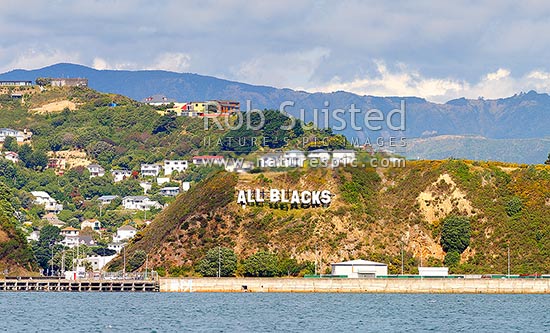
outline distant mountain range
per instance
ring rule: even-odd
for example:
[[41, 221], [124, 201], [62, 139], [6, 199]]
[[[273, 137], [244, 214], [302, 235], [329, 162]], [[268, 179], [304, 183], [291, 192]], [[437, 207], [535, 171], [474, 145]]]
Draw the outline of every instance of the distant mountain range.
[[[79, 65], [62, 63], [35, 70], [14, 70], [0, 75], [0, 80], [34, 80], [38, 77], [88, 77], [90, 87], [102, 92], [117, 93], [138, 100], [156, 94], [162, 94], [180, 101], [190, 101], [214, 99], [228, 99], [240, 101], [243, 110], [249, 100], [253, 109], [277, 109], [285, 101], [295, 102], [294, 106], [286, 109], [291, 115], [300, 116], [300, 109], [304, 109], [305, 121], [314, 121], [323, 127], [325, 114], [331, 114], [327, 123], [331, 127], [341, 124], [332, 113], [335, 109], [345, 109], [339, 116], [348, 124], [345, 128], [335, 131], [346, 135], [354, 143], [370, 142], [375, 145], [378, 138], [383, 137], [386, 144], [390, 137], [405, 137], [410, 143], [406, 149], [390, 148], [413, 158], [440, 158], [453, 157], [458, 158], [499, 160], [524, 163], [543, 163], [550, 150], [550, 96], [545, 93], [530, 92], [517, 94], [511, 97], [491, 100], [480, 99], [472, 100], [463, 98], [452, 100], [444, 104], [433, 103], [417, 97], [389, 97], [363, 96], [341, 91], [330, 93], [314, 93], [247, 84], [194, 74], [163, 71], [131, 71], [99, 70]], [[375, 122], [371, 125], [382, 125], [380, 130], [370, 130], [363, 125], [361, 130], [351, 129], [352, 115], [349, 109], [352, 104], [362, 111], [356, 114], [356, 124], [361, 125], [368, 110], [378, 109], [386, 116], [391, 110], [400, 108], [401, 101], [405, 101], [406, 117], [404, 130], [389, 128], [385, 122]], [[400, 124], [398, 115], [394, 115], [391, 122], [396, 125]], [[509, 156], [502, 156], [511, 146], [515, 147]], [[457, 136], [467, 136], [458, 144]], [[318, 109], [318, 119], [314, 118], [314, 109]], [[323, 108], [329, 109], [328, 113], [321, 112]]]

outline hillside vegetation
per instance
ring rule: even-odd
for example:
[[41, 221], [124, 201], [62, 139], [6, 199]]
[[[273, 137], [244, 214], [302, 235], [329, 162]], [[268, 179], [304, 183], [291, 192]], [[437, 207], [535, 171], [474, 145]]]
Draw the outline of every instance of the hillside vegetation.
[[[317, 259], [323, 272], [328, 270], [330, 262], [361, 258], [388, 263], [390, 273], [400, 273], [402, 245], [405, 253], [405, 273], [416, 273], [416, 265], [436, 265], [449, 264], [453, 273], [506, 273], [508, 245], [511, 253], [513, 273], [550, 273], [550, 166], [521, 166], [498, 163], [484, 163], [456, 160], [410, 162], [403, 168], [375, 169], [371, 168], [299, 169], [289, 172], [275, 172], [237, 176], [223, 172], [212, 176], [193, 191], [180, 195], [128, 248], [127, 256], [131, 257], [137, 250], [149, 253], [149, 265], [173, 275], [193, 275], [198, 264], [208, 251], [219, 246], [233, 250], [240, 260], [241, 272], [245, 259], [260, 251], [294, 259], [308, 267]], [[236, 204], [236, 189], [275, 188], [305, 190], [329, 189], [335, 196], [329, 208], [312, 208], [296, 209], [289, 206], [241, 206]], [[462, 235], [467, 235], [465, 227], [471, 236], [453, 240], [455, 229]], [[114, 267], [120, 267], [120, 259]]]

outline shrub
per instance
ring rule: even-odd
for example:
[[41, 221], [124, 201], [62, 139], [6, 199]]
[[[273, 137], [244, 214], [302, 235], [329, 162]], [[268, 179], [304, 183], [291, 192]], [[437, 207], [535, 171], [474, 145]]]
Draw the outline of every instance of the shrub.
[[461, 216], [449, 216], [442, 221], [442, 227], [441, 244], [444, 251], [448, 253], [453, 251], [459, 254], [463, 252], [468, 246], [470, 242], [471, 231], [469, 218]]
[[523, 206], [523, 204], [520, 198], [516, 197], [512, 197], [506, 204], [506, 212], [509, 217], [513, 216], [517, 214], [522, 210]]
[[196, 270], [199, 273], [204, 276], [217, 276], [218, 272], [219, 268], [221, 276], [234, 276], [237, 266], [237, 257], [233, 250], [228, 248], [220, 248], [216, 247], [209, 250], [206, 255], [198, 264]]

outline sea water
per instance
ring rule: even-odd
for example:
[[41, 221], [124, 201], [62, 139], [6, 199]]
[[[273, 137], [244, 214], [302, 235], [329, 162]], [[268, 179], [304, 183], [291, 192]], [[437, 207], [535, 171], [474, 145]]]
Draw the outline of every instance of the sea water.
[[480, 332], [550, 332], [550, 295], [467, 295], [445, 294], [347, 294], [325, 293], [305, 294], [273, 293], [111, 293], [1, 292], [0, 297], [0, 331], [10, 332], [190, 332], [323, 332], [332, 331], [341, 332], [452, 332], [457, 331]]

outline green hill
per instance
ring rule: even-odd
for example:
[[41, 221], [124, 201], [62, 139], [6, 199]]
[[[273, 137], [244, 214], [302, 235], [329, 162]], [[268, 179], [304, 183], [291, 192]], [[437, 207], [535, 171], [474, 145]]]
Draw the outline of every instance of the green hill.
[[[508, 245], [511, 253], [513, 273], [550, 273], [550, 167], [517, 166], [498, 163], [482, 163], [454, 160], [409, 162], [406, 167], [382, 169], [363, 168], [327, 169], [300, 169], [289, 172], [271, 172], [259, 175], [249, 174], [237, 176], [223, 172], [214, 175], [193, 190], [181, 195], [143, 231], [128, 248], [127, 259], [139, 252], [147, 253], [149, 266], [174, 275], [184, 274], [193, 275], [198, 264], [208, 250], [221, 246], [234, 250], [241, 263], [259, 250], [271, 252], [282, 258], [293, 258], [308, 268], [316, 259], [324, 272], [333, 261], [362, 258], [389, 263], [389, 273], [400, 273], [402, 245], [405, 253], [405, 273], [416, 273], [416, 265], [442, 265], [444, 261], [450, 265], [452, 273], [506, 273]], [[329, 190], [335, 195], [329, 207], [294, 209], [289, 206], [241, 206], [236, 203], [236, 189], [271, 188], [305, 190]], [[470, 237], [466, 237], [468, 245], [459, 256], [457, 264], [443, 249], [441, 238], [443, 232], [452, 232], [454, 220], [450, 216], [463, 217], [468, 221]], [[114, 261], [112, 268], [121, 268], [122, 260]]]

